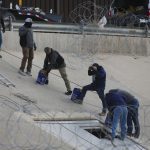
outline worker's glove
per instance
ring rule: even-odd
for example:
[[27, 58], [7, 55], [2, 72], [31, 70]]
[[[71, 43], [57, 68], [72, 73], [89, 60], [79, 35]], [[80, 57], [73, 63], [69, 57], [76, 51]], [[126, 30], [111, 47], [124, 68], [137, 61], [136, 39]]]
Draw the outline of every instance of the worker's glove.
[[43, 68], [42, 70], [41, 68], [40, 73], [45, 74], [45, 70]]
[[45, 69], [41, 69], [40, 72], [46, 76], [48, 76], [48, 71]]
[[4, 27], [2, 31], [3, 31], [4, 34], [5, 32], [5, 28]]
[[88, 75], [91, 76], [96, 74], [96, 72], [93, 67], [94, 66], [90, 66], [88, 69]]
[[36, 51], [37, 47], [35, 43], [34, 44], [34, 51]]

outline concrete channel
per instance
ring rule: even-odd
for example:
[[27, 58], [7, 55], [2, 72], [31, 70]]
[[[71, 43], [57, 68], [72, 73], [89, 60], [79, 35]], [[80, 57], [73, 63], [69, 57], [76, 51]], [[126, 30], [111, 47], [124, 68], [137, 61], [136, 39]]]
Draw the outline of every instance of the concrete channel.
[[[21, 149], [37, 149], [41, 150], [56, 149], [73, 150], [77, 149], [82, 150], [99, 150], [103, 149], [107, 146], [107, 150], [112, 149], [125, 150], [123, 149], [136, 150], [145, 150], [145, 148], [139, 144], [127, 138], [124, 142], [117, 140], [116, 143], [118, 146], [116, 149], [109, 140], [105, 139], [99, 137], [94, 135], [94, 130], [101, 133], [102, 124], [96, 119], [91, 119], [91, 115], [87, 120], [77, 120], [77, 116], [72, 118], [72, 120], [65, 120], [64, 114], [58, 116], [62, 116], [61, 120], [57, 120], [55, 115], [50, 114], [42, 117], [43, 113], [37, 114], [32, 114], [33, 116], [18, 112], [13, 112], [8, 113], [5, 108], [1, 110], [8, 114], [8, 119], [4, 117], [5, 121], [1, 125], [3, 130], [1, 130], [1, 139], [6, 136], [6, 143], [4, 146], [8, 149], [20, 150]], [[93, 54], [98, 53], [111, 53], [118, 54], [137, 55], [148, 56], [150, 52], [149, 46], [150, 40], [149, 36], [145, 37], [145, 30], [129, 29], [121, 29], [105, 28], [102, 30], [96, 28], [91, 31], [90, 28], [81, 31], [79, 26], [72, 26], [68, 27], [62, 25], [63, 29], [58, 29], [54, 30], [50, 29], [50, 26], [44, 25], [39, 25], [35, 24], [33, 28], [34, 28], [35, 34], [34, 32], [35, 39], [38, 49], [37, 51], [42, 51], [45, 46], [49, 46], [60, 51], [70, 53], [76, 52], [83, 53], [89, 53]], [[19, 43], [18, 28], [23, 24], [14, 25], [14, 30], [5, 33], [3, 38], [4, 42], [3, 45], [3, 49], [9, 51], [22, 51]], [[52, 25], [53, 29], [58, 26]], [[70, 114], [65, 115], [70, 118]], [[47, 117], [54, 116], [52, 119]], [[19, 143], [17, 147], [15, 143]], [[43, 26], [42, 29], [38, 26]], [[79, 114], [80, 118], [81, 119], [81, 114]], [[42, 120], [43, 118], [48, 120]], [[63, 28], [67, 28], [66, 30]]]

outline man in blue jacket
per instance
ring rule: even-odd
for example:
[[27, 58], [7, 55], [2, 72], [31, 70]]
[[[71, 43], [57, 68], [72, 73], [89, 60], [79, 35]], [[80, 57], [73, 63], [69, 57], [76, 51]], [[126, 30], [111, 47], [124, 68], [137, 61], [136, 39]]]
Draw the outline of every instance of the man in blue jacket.
[[116, 135], [116, 131], [118, 123], [120, 122], [121, 132], [120, 139], [123, 140], [125, 139], [126, 135], [126, 130], [127, 116], [128, 112], [126, 104], [123, 99], [119, 93], [111, 92], [113, 93], [108, 93], [105, 95], [105, 99], [107, 104], [107, 107], [110, 115], [111, 113], [113, 118], [112, 121], [112, 131], [111, 138], [113, 139], [111, 139], [113, 142]]
[[[124, 100], [126, 104], [128, 109], [127, 124], [127, 134], [130, 136], [135, 136], [133, 137], [138, 138], [140, 134], [140, 126], [138, 117], [138, 113], [139, 103], [137, 99], [131, 94], [128, 92], [124, 90], [118, 89], [113, 89], [108, 92], [113, 93], [111, 92], [119, 93], [121, 95]], [[133, 124], [134, 126], [134, 134], [133, 131]]]
[[76, 103], [78, 103], [82, 104], [82, 103], [87, 91], [96, 91], [99, 96], [100, 100], [101, 98], [103, 108], [102, 111], [103, 112], [99, 114], [101, 115], [105, 115], [106, 113], [107, 108], [106, 103], [104, 97], [105, 84], [106, 80], [106, 73], [103, 67], [96, 63], [93, 64], [93, 65], [89, 67], [88, 71], [88, 75], [91, 76], [92, 76], [92, 83], [83, 87], [81, 93], [80, 99], [78, 100], [73, 101]]

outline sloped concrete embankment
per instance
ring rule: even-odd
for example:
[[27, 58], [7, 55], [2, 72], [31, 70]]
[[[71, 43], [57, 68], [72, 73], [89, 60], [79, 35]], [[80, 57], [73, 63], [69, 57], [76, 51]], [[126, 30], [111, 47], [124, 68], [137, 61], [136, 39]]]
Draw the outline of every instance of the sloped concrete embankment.
[[36, 125], [34, 121], [27, 115], [23, 113], [15, 112], [11, 112], [7, 110], [7, 113], [6, 110], [2, 117], [0, 117], [1, 121], [0, 128], [0, 149], [3, 150], [9, 150], [7, 149], [16, 150], [24, 150], [31, 149], [42, 150], [51, 149], [66, 150], [70, 150], [73, 148], [69, 146], [69, 145], [58, 139], [54, 136], [51, 134], [46, 133], [46, 132]]

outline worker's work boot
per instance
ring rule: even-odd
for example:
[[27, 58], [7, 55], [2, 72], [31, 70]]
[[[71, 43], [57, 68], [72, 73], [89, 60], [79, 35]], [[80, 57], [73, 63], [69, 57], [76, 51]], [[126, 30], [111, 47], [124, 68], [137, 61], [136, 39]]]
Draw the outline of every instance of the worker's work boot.
[[26, 76], [25, 72], [20, 69], [19, 69], [18, 73], [22, 75], [22, 76]]
[[65, 92], [65, 95], [71, 95], [72, 93], [71, 89], [70, 91]]

